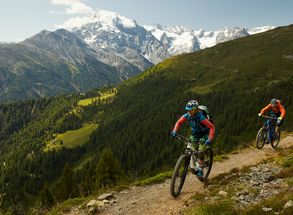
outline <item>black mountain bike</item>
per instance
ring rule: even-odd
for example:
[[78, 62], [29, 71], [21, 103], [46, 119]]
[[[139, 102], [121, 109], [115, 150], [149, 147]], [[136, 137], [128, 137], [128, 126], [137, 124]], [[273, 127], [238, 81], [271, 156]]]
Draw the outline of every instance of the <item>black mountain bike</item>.
[[[171, 180], [170, 191], [171, 195], [176, 198], [179, 195], [184, 184], [188, 169], [190, 163], [191, 157], [192, 155], [192, 159], [195, 163], [198, 159], [198, 150], [200, 145], [205, 143], [203, 141], [199, 141], [193, 142], [188, 138], [184, 136], [178, 135], [176, 135], [177, 138], [182, 141], [185, 145], [184, 152], [179, 158], [174, 168]], [[211, 147], [207, 147], [204, 152], [204, 167], [202, 168], [203, 172], [203, 176], [201, 177], [196, 176], [200, 181], [205, 182], [206, 182], [211, 170], [213, 162], [213, 153]]]
[[278, 145], [280, 140], [281, 134], [280, 128], [278, 126], [276, 130], [276, 125], [277, 117], [267, 116], [261, 116], [266, 119], [263, 126], [259, 130], [256, 137], [256, 146], [258, 149], [262, 149], [265, 144], [271, 144], [272, 148], [276, 148]]

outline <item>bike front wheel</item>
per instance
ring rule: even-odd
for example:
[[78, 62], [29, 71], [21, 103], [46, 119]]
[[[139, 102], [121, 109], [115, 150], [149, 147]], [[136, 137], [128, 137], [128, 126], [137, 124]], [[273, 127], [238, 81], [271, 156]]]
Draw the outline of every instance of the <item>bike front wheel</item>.
[[263, 128], [260, 128], [257, 134], [256, 139], [256, 148], [261, 149], [262, 149], [265, 143], [266, 137], [266, 132], [265, 128], [261, 127]]
[[204, 165], [203, 172], [204, 173], [202, 178], [203, 180], [201, 181], [206, 181], [210, 173], [212, 167], [213, 161], [213, 152], [211, 148], [209, 146], [205, 151]]
[[276, 148], [278, 145], [280, 140], [281, 134], [280, 128], [277, 128], [277, 131], [275, 132], [273, 137], [271, 143], [272, 148]]
[[170, 192], [172, 196], [176, 198], [179, 195], [184, 184], [188, 169], [190, 158], [190, 156], [186, 154], [182, 154], [184, 155], [181, 155], [177, 161], [177, 162], [173, 171], [172, 177], [171, 179]]

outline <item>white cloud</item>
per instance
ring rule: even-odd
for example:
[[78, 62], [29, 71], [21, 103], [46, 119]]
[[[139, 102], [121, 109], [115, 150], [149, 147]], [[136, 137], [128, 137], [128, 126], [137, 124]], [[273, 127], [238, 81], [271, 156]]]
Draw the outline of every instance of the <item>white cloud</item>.
[[[80, 1], [82, 0], [50, 0], [51, 4], [55, 5], [64, 6], [65, 6], [65, 12], [63, 12], [63, 13], [71, 15], [74, 14], [88, 14], [94, 12], [94, 11], [92, 8], [85, 4]], [[57, 11], [55, 11], [51, 11], [51, 13], [61, 13]]]
[[85, 17], [77, 17], [71, 18], [62, 24], [60, 25], [55, 25], [56, 28], [58, 28], [73, 29], [75, 27], [79, 27], [87, 23], [89, 23], [92, 19], [91, 17], [87, 16]]

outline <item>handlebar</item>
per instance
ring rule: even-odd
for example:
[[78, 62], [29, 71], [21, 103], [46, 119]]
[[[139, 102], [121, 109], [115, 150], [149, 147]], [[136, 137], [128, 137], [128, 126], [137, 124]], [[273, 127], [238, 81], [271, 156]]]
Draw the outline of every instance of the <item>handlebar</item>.
[[[176, 134], [175, 138], [179, 139], [180, 140], [184, 139], [182, 140], [187, 142], [194, 142], [190, 140], [190, 138], [188, 138], [182, 135]], [[199, 140], [195, 140], [197, 141], [193, 141], [196, 143], [205, 143], [205, 141]]]
[[278, 117], [274, 117], [265, 115], [261, 115], [261, 117], [269, 119], [273, 119], [276, 120], [277, 118]]

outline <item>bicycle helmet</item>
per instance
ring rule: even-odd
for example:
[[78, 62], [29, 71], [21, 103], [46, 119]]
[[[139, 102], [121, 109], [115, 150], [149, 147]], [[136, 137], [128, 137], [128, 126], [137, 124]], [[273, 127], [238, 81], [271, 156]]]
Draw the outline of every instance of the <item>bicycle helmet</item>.
[[277, 99], [274, 98], [270, 100], [270, 103], [274, 106], [278, 105], [277, 104]]
[[198, 102], [196, 100], [192, 100], [188, 102], [185, 107], [186, 110], [192, 110], [197, 108], [198, 106]]

